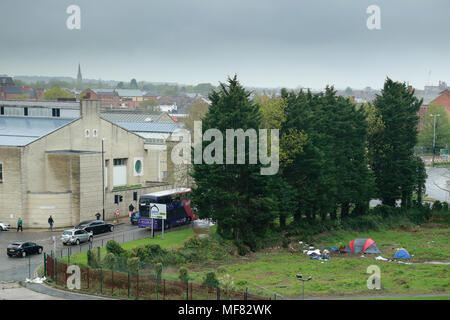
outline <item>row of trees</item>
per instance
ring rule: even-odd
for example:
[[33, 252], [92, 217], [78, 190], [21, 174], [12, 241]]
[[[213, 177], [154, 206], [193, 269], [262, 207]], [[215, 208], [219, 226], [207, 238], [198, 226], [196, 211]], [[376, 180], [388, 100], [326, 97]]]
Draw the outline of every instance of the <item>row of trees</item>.
[[[220, 130], [225, 137], [225, 129], [254, 129], [263, 128], [280, 130], [280, 167], [277, 175], [260, 176], [261, 164], [232, 165], [228, 164], [194, 164], [192, 174], [196, 185], [193, 191], [193, 200], [202, 218], [211, 218], [217, 221], [219, 235], [247, 244], [251, 247], [265, 235], [274, 221], [278, 221], [282, 229], [286, 228], [288, 219], [293, 216], [293, 224], [317, 223], [321, 220], [343, 218], [366, 214], [369, 209], [369, 200], [379, 197], [385, 205], [395, 206], [398, 199], [403, 207], [412, 206], [413, 193], [422, 196], [426, 175], [423, 162], [412, 153], [417, 141], [417, 114], [421, 103], [404, 84], [387, 79], [381, 93], [372, 104], [357, 106], [350, 99], [337, 95], [333, 87], [327, 87], [324, 92], [317, 93], [282, 90], [280, 97], [262, 95], [250, 100], [250, 95], [234, 77], [209, 96], [212, 103], [203, 119], [203, 131], [212, 128]], [[203, 150], [210, 143], [203, 141]], [[246, 154], [248, 160], [249, 147], [247, 143]]]

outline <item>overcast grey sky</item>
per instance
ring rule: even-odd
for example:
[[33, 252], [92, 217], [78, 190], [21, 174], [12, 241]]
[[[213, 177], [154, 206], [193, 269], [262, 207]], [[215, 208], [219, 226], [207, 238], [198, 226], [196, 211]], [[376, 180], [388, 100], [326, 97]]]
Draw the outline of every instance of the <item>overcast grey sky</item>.
[[[131, 79], [192, 84], [203, 82], [217, 83], [236, 73], [244, 85], [262, 87], [291, 87], [304, 86], [318, 89], [332, 83], [338, 88], [381, 87], [386, 76], [401, 81], [407, 81], [420, 89], [427, 83], [431, 69], [430, 81], [436, 84], [438, 80], [450, 81], [450, 0], [156, 0], [2, 0], [0, 6], [0, 74], [19, 75], [75, 76], [80, 61], [84, 78], [127, 81]], [[81, 9], [81, 30], [70, 30], [66, 27], [67, 7], [76, 3]], [[377, 4], [381, 9], [381, 30], [369, 30], [366, 26], [367, 6]]]

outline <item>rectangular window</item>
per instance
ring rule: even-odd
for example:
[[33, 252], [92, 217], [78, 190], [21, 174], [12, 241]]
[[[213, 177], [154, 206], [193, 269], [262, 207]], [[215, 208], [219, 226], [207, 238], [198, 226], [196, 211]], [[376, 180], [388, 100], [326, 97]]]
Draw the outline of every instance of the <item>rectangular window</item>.
[[0, 183], [4, 182], [3, 181], [3, 165], [0, 161]]
[[53, 108], [52, 111], [52, 116], [55, 117], [60, 117], [60, 109], [58, 108]]
[[24, 107], [24, 116], [28, 116], [28, 107]]
[[123, 159], [114, 159], [113, 162], [114, 166], [117, 166], [126, 165], [126, 163], [127, 159], [125, 158], [121, 158]]
[[126, 186], [127, 184], [127, 161], [126, 157], [121, 159], [114, 159], [113, 162], [113, 185], [114, 187], [119, 186]]
[[4, 106], [0, 107], [0, 115], [4, 115], [5, 113], [4, 107], [2, 107]]

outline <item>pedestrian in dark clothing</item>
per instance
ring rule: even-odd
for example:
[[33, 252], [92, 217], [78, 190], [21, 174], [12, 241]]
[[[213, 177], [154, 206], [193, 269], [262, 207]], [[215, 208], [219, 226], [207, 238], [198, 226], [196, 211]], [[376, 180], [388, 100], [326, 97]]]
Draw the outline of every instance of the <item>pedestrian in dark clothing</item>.
[[97, 220], [100, 220], [100, 215], [101, 217], [100, 213], [98, 213], [94, 216], [96, 216]]
[[134, 207], [132, 203], [129, 205], [129, 217], [131, 217], [134, 211]]
[[18, 232], [20, 228], [21, 232], [23, 232], [23, 230], [22, 223], [23, 223], [21, 218], [19, 217], [17, 225], [17, 232]]
[[50, 226], [50, 231], [52, 231], [54, 221], [51, 215], [50, 216], [48, 220], [48, 222]]

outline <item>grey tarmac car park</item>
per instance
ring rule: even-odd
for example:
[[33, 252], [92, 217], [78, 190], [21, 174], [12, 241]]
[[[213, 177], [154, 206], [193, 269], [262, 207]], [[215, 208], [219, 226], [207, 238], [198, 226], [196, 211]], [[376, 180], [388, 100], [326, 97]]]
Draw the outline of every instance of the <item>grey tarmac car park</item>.
[[[94, 247], [102, 246], [106, 245], [107, 241], [112, 239], [120, 243], [139, 239], [152, 236], [150, 230], [143, 228], [139, 228], [135, 225], [131, 224], [127, 218], [125, 222], [115, 225], [114, 231], [101, 234], [95, 235], [92, 243], [88, 242], [78, 245], [68, 246], [64, 246], [61, 240], [61, 236], [64, 230], [53, 231], [31, 230], [24, 229], [24, 232], [17, 232], [13, 227], [8, 231], [0, 232], [0, 281], [22, 281], [29, 277], [29, 273], [33, 277], [33, 271], [37, 269], [44, 261], [44, 254], [30, 255], [25, 258], [11, 258], [7, 256], [6, 252], [7, 246], [14, 242], [23, 242], [27, 241], [36, 243], [44, 248], [44, 252], [49, 253], [54, 249], [53, 237], [55, 237], [56, 243], [56, 256], [59, 257], [61, 253], [65, 257], [69, 248], [73, 254], [79, 252], [87, 251], [90, 245]], [[191, 225], [184, 225], [165, 231], [169, 232], [188, 227]], [[155, 234], [161, 233], [156, 231]]]
[[[44, 247], [44, 252], [50, 253], [54, 249], [53, 235], [56, 241], [56, 251], [59, 256], [61, 249], [64, 255], [67, 251], [67, 247], [62, 244], [61, 237], [63, 230], [55, 231], [28, 230], [24, 229], [24, 232], [17, 232], [13, 227], [8, 231], [4, 231], [0, 232], [0, 281], [19, 281], [29, 277], [29, 271], [33, 272], [37, 267], [43, 263], [43, 254], [39, 255], [31, 255], [24, 258], [11, 258], [6, 255], [6, 250], [9, 245], [14, 242], [33, 242]], [[141, 238], [149, 235], [148, 230], [143, 229], [139, 229], [129, 223], [123, 223], [116, 226], [114, 232], [97, 235], [94, 236], [94, 246], [105, 244], [109, 240], [114, 239], [119, 242], [123, 240], [128, 241]], [[72, 253], [80, 251], [86, 251], [89, 246], [89, 242], [76, 246], [72, 246]]]

